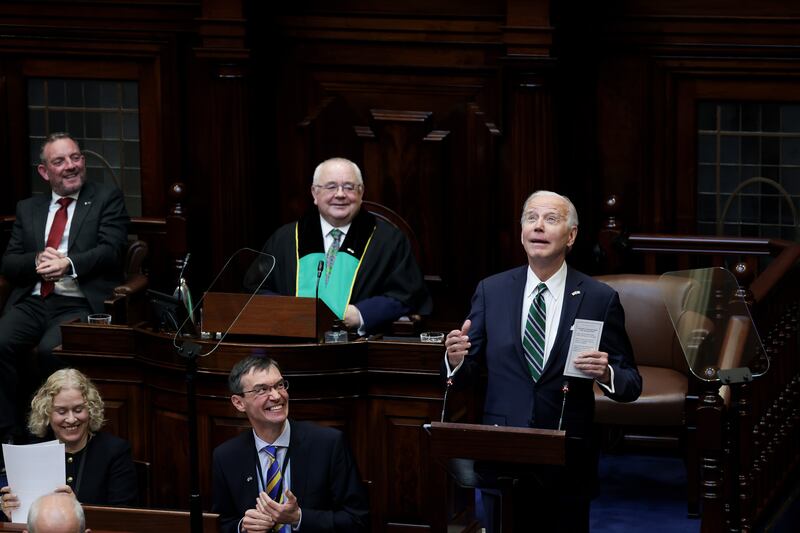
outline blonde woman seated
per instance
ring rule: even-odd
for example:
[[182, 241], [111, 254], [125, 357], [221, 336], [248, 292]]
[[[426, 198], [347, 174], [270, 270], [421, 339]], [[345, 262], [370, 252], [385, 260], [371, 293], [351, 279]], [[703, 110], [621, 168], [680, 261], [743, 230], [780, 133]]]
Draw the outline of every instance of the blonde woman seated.
[[[85, 375], [74, 369], [62, 369], [52, 374], [32, 399], [28, 427], [31, 432], [44, 441], [56, 439], [65, 444], [65, 455], [67, 487], [60, 488], [65, 492], [73, 492], [81, 503], [104, 505], [135, 505], [138, 501], [136, 476], [129, 442], [110, 434], [98, 431], [104, 422], [104, 404], [97, 389]], [[10, 511], [20, 506], [18, 500], [9, 486], [1, 488], [3, 512], [10, 518]]]

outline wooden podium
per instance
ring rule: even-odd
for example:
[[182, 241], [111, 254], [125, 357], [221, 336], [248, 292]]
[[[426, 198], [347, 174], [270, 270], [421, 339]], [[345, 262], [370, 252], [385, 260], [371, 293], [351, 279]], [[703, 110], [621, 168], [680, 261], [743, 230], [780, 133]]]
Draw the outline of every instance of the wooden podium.
[[282, 337], [322, 342], [325, 331], [329, 330], [337, 318], [321, 299], [271, 295], [254, 295], [237, 293], [207, 292], [203, 301], [203, 331], [218, 332], [225, 332], [234, 320], [237, 320], [230, 329], [228, 334]]
[[[527, 428], [507, 427], [457, 423], [434, 422], [425, 427], [429, 436], [430, 458], [443, 469], [448, 470], [447, 463], [454, 459], [465, 459], [505, 464], [550, 465], [564, 465], [566, 456], [566, 440], [564, 431]], [[494, 487], [500, 491], [502, 496], [502, 532], [508, 533], [513, 531], [513, 509], [511, 493], [512, 483]], [[446, 496], [440, 506], [444, 519], [438, 522], [434, 530], [447, 531]]]

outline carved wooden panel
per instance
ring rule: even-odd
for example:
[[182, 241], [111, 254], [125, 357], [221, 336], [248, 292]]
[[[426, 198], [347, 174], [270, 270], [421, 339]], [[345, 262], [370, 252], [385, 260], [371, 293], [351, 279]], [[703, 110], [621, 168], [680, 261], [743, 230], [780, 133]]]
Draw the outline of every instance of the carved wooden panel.
[[153, 469], [152, 476], [155, 493], [154, 499], [162, 508], [188, 508], [189, 502], [190, 482], [188, 474], [189, 451], [188, 442], [188, 421], [184, 414], [162, 409], [152, 409], [150, 413], [154, 441], [152, 463], [159, 466]]

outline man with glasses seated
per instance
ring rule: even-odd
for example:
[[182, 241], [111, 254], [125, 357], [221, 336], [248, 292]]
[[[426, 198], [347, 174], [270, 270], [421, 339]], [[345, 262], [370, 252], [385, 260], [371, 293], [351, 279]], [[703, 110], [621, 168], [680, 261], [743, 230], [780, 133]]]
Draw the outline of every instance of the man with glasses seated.
[[[312, 209], [299, 220], [280, 227], [268, 240], [261, 251], [276, 258], [275, 268], [261, 288], [278, 294], [307, 297], [319, 296], [347, 327], [363, 334], [378, 331], [385, 325], [408, 313], [429, 314], [431, 309], [431, 300], [408, 240], [397, 228], [360, 209], [364, 192], [362, 175], [357, 165], [347, 159], [333, 158], [319, 164], [314, 173], [311, 193], [317, 209]], [[247, 279], [261, 279], [267, 274], [266, 269], [252, 269]]]
[[216, 447], [213, 456], [213, 512], [220, 513], [220, 531], [224, 533], [267, 531], [286, 533], [295, 530], [325, 532], [359, 532], [368, 530], [368, 500], [352, 455], [340, 431], [307, 422], [288, 420], [289, 404], [288, 381], [283, 378], [278, 364], [270, 358], [251, 356], [238, 362], [230, 372], [229, 381], [232, 402], [237, 411], [245, 413], [253, 428]]

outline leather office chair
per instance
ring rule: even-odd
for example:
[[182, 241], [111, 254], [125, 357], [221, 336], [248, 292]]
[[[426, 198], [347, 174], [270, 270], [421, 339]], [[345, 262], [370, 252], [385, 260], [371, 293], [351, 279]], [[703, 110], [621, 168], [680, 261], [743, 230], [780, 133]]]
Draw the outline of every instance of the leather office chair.
[[[625, 311], [626, 329], [632, 344], [635, 360], [642, 378], [642, 392], [640, 398], [630, 403], [617, 403], [605, 397], [595, 383], [595, 423], [607, 430], [611, 429], [628, 440], [661, 445], [666, 442], [678, 447], [682, 451], [687, 470], [687, 502], [690, 515], [696, 515], [699, 503], [699, 460], [694, 440], [695, 424], [689, 411], [694, 408], [689, 369], [670, 317], [676, 317], [678, 331], [690, 326], [701, 338], [713, 330], [713, 325], [706, 317], [699, 317], [692, 311], [684, 309], [695, 284], [689, 279], [673, 278], [661, 280], [658, 275], [621, 274], [595, 277], [600, 281], [608, 284], [618, 292]], [[665, 303], [662, 293], [665, 287], [670, 302]]]
[[146, 309], [146, 291], [150, 282], [144, 271], [144, 265], [149, 253], [149, 248], [147, 242], [140, 240], [136, 240], [129, 243], [124, 264], [124, 282], [115, 288], [113, 294], [104, 302], [106, 312], [112, 316], [112, 323], [121, 324], [134, 324], [145, 319]]
[[[630, 403], [618, 403], [605, 397], [595, 384], [596, 410], [595, 421], [600, 424], [622, 426], [674, 428], [677, 434], [681, 434], [685, 421], [685, 403], [688, 390], [688, 368], [662, 296], [662, 289], [657, 275], [622, 274], [618, 275], [599, 276], [595, 279], [608, 284], [618, 292], [625, 312], [626, 330], [631, 341], [636, 362], [643, 381], [643, 390], [639, 399]], [[669, 292], [674, 296], [673, 303], [676, 307], [687, 298], [692, 288], [691, 281], [676, 278], [663, 281], [669, 284]], [[673, 316], [680, 316], [681, 308], [672, 309]]]

